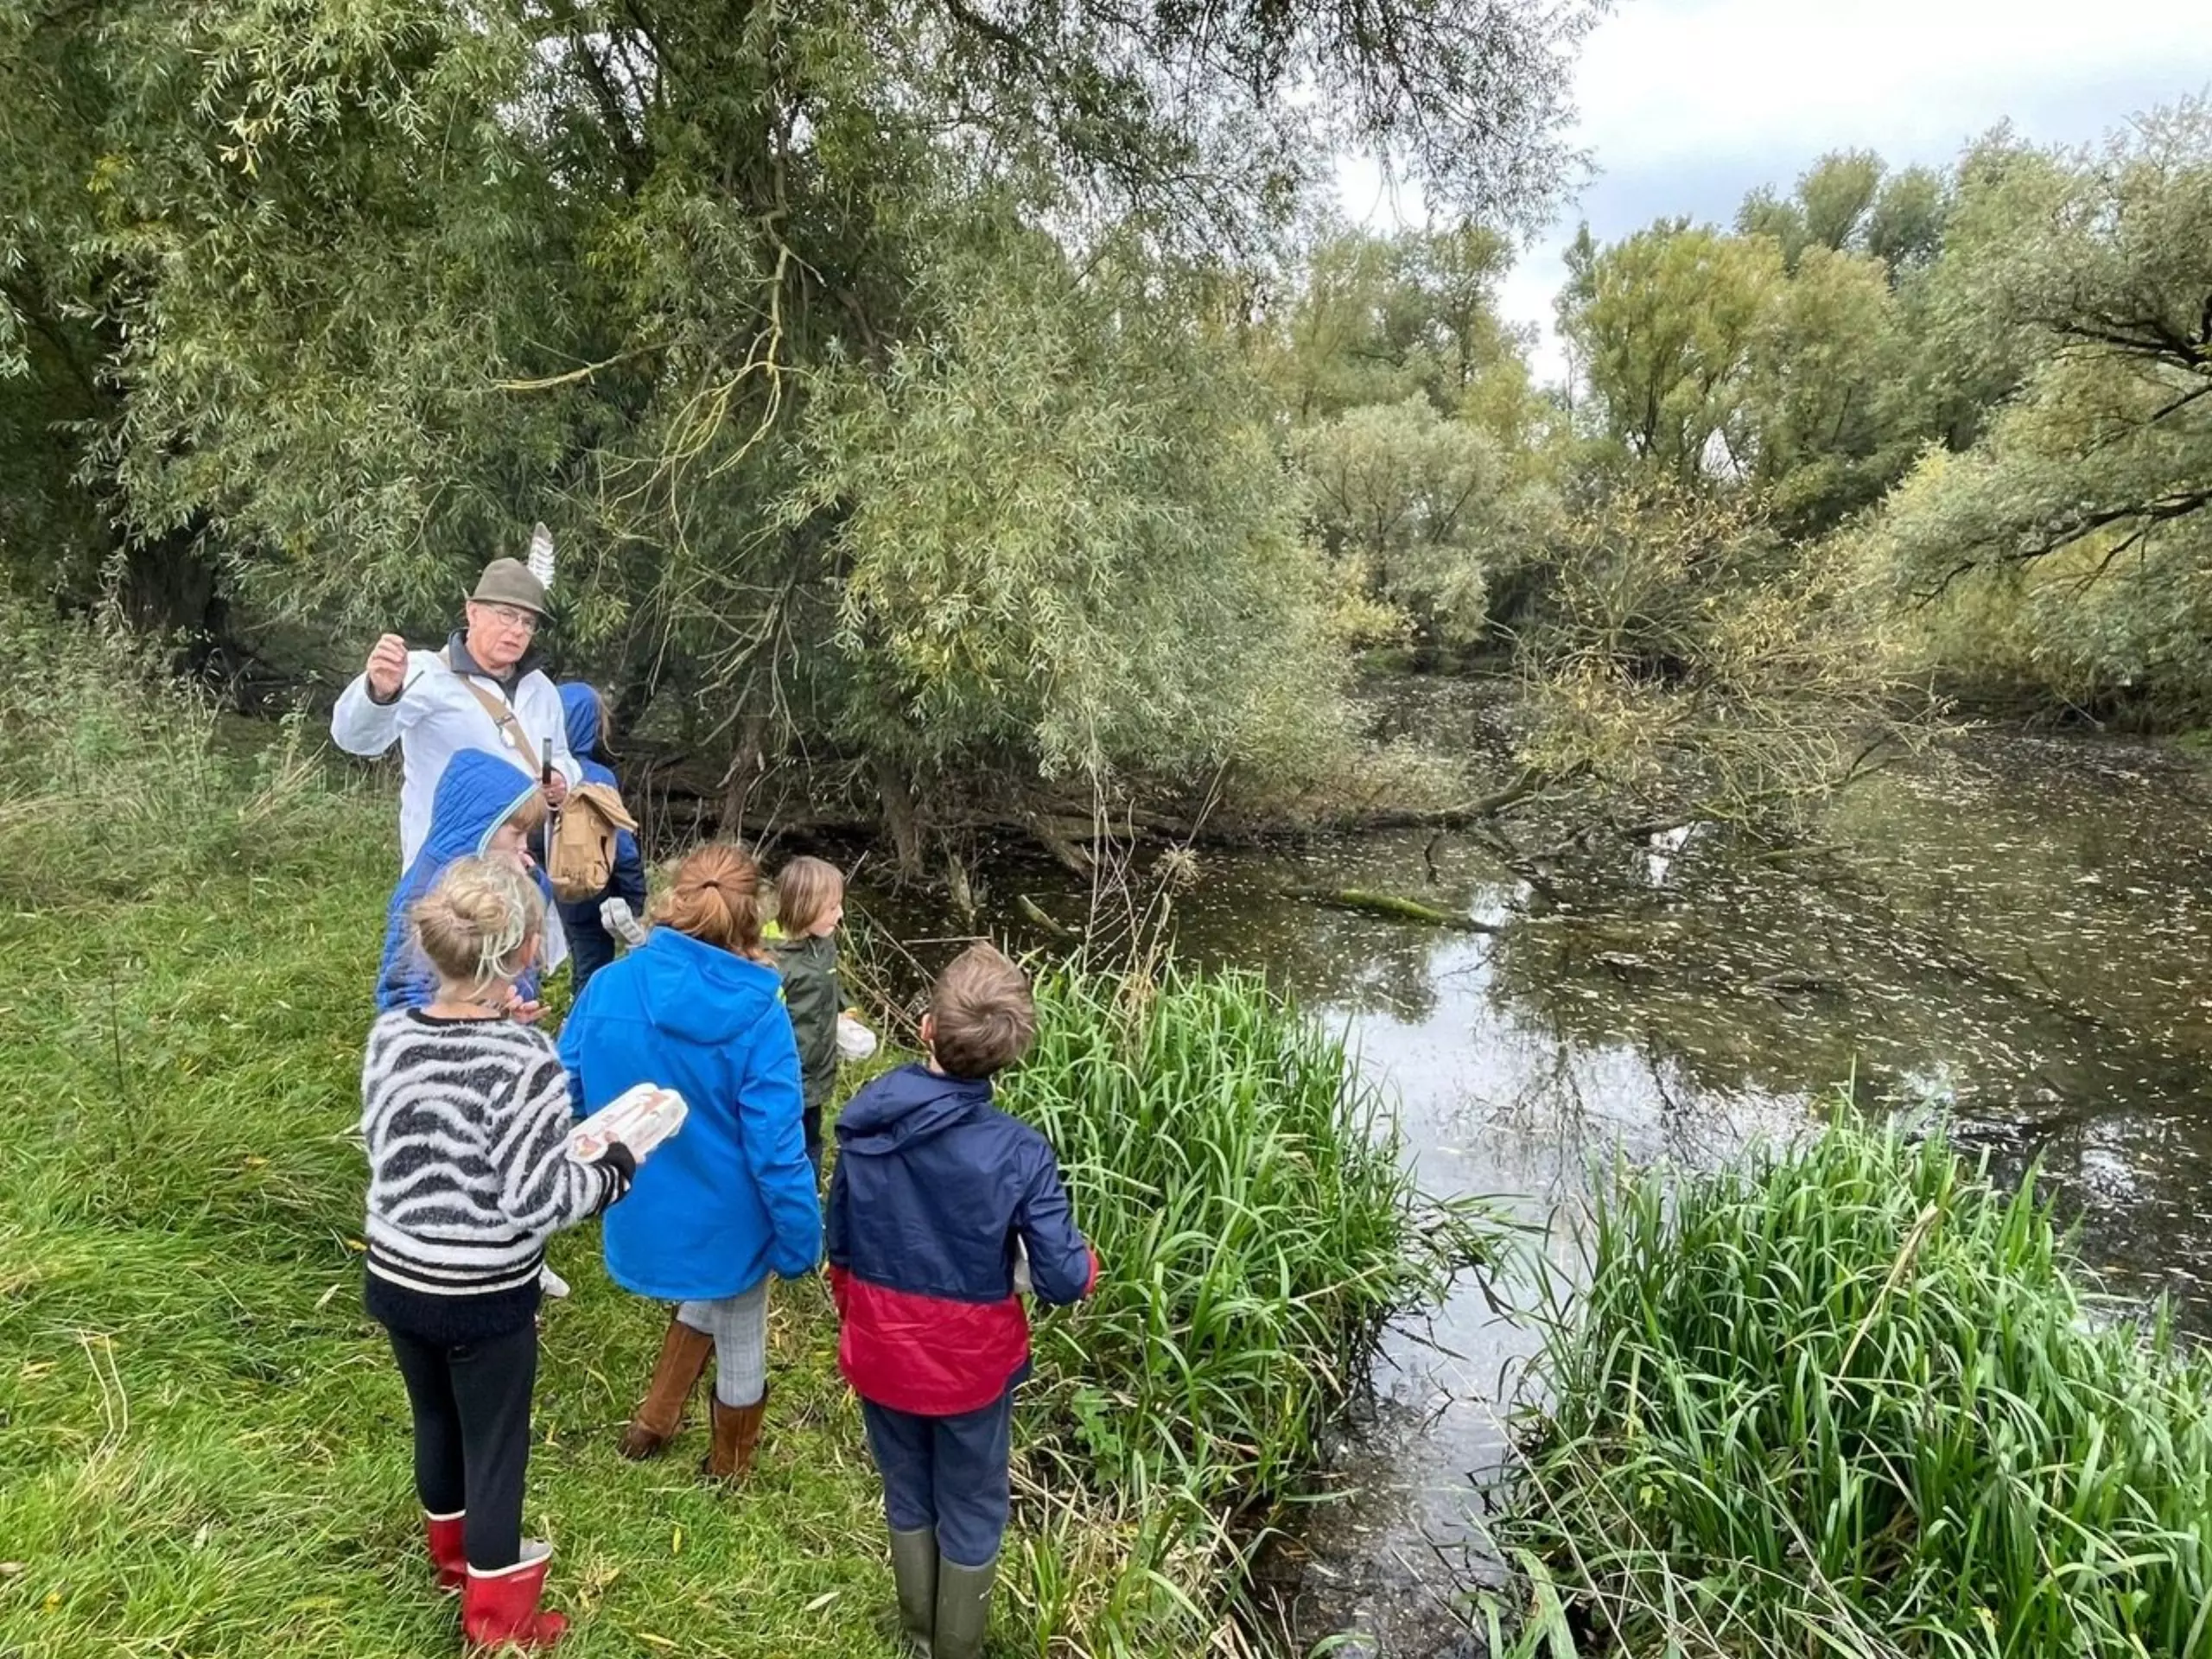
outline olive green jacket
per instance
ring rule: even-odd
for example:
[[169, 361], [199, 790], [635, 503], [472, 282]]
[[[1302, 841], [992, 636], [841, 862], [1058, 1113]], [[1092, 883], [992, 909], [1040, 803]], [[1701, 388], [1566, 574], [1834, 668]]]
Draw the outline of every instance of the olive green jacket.
[[827, 937], [773, 941], [778, 969], [782, 978], [784, 1000], [793, 1027], [801, 1065], [804, 1103], [809, 1109], [824, 1108], [833, 1090], [840, 1059], [836, 1039], [836, 1024], [843, 999], [836, 972], [836, 955], [834, 941]]

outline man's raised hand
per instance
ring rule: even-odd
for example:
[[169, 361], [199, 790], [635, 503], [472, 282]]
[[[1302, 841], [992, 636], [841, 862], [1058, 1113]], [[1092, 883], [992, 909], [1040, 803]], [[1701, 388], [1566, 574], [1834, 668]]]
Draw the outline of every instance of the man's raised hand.
[[403, 689], [409, 655], [405, 639], [397, 634], [386, 633], [379, 639], [368, 657], [365, 671], [370, 696], [378, 702], [388, 703], [397, 699]]

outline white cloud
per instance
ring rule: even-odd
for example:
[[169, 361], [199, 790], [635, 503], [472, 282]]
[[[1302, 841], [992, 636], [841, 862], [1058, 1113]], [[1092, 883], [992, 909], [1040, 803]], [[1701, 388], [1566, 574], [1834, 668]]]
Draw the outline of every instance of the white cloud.
[[[1581, 138], [1603, 166], [1701, 162], [1716, 154], [1764, 152], [1779, 159], [1853, 143], [1899, 156], [1942, 156], [2008, 113], [2026, 124], [2053, 93], [2102, 81], [2158, 79], [2175, 95], [2202, 86], [2211, 63], [2203, 6], [2183, 0], [2104, 0], [2097, 5], [1977, 0], [1633, 0], [1592, 35], [1576, 73]], [[2132, 111], [2118, 105], [2108, 112], [2115, 122]]]
[[[2044, 143], [2088, 143], [2148, 107], [2203, 92], [2212, 84], [2212, 35], [2203, 0], [1631, 0], [1592, 33], [1576, 69], [1576, 144], [1589, 152], [1598, 173], [1504, 283], [1501, 302], [1508, 316], [1539, 327], [1538, 376], [1556, 379], [1564, 364], [1551, 331], [1552, 301], [1565, 276], [1560, 254], [1580, 217], [1607, 239], [1674, 213], [1725, 221], [1745, 191], [1762, 182], [1784, 188], [1821, 152], [1841, 148], [1874, 149], [1893, 165], [1948, 162], [1972, 138], [2008, 117], [2024, 137]], [[1370, 162], [1348, 162], [1339, 180], [1347, 213], [1377, 226], [1420, 221], [1418, 193], [1387, 190]]]

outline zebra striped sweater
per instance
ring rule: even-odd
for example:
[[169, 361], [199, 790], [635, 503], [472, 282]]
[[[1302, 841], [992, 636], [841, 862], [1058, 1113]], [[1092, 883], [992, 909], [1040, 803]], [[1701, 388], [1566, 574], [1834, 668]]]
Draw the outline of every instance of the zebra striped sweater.
[[363, 1070], [362, 1128], [370, 1170], [365, 1231], [368, 1311], [384, 1322], [429, 1339], [460, 1342], [513, 1328], [535, 1313], [546, 1236], [597, 1215], [626, 1192], [635, 1165], [620, 1154], [589, 1166], [565, 1155], [571, 1118], [566, 1077], [551, 1041], [541, 1033], [508, 1020], [442, 1020], [416, 1009], [397, 1009], [379, 1016], [372, 1029]]

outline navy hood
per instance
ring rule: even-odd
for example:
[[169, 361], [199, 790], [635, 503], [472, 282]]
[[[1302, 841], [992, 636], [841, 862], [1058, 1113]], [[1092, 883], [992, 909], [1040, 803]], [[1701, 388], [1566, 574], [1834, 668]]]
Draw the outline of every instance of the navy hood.
[[844, 1106], [836, 1128], [842, 1154], [870, 1157], [887, 1154], [931, 1138], [990, 1108], [994, 1095], [989, 1079], [963, 1079], [936, 1074], [918, 1062], [880, 1077]]
[[628, 953], [639, 1006], [652, 1027], [696, 1045], [734, 1044], [751, 1032], [779, 995], [780, 983], [774, 969], [688, 936], [665, 925], [653, 928], [644, 944]]
[[564, 713], [569, 748], [579, 762], [596, 758], [602, 729], [601, 702], [598, 691], [586, 682], [563, 682], [558, 688]]

